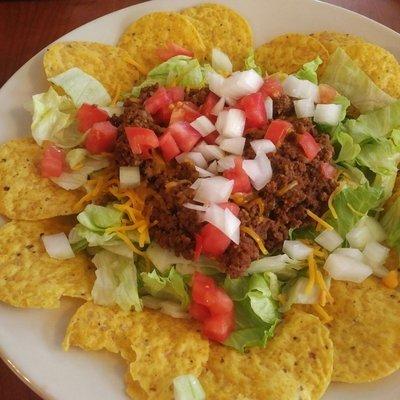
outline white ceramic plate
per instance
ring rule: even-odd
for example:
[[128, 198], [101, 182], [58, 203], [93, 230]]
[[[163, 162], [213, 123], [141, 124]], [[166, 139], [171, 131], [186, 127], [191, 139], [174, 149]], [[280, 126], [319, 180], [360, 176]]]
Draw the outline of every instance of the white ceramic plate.
[[[125, 400], [123, 377], [126, 367], [119, 357], [106, 353], [89, 353], [77, 350], [64, 353], [60, 346], [68, 321], [79, 303], [66, 298], [60, 310], [23, 310], [0, 305], [0, 351], [2, 356], [20, 377], [36, 392], [46, 400], [96, 400], [100, 399]], [[249, 20], [253, 28], [257, 45], [279, 34], [287, 32], [309, 32], [325, 30], [341, 31], [359, 35], [390, 50], [400, 59], [400, 35], [386, 27], [355, 13], [324, 3], [308, 0], [225, 0], [219, 1], [233, 7]], [[45, 90], [47, 86], [41, 62], [43, 50], [18, 70], [0, 90], [0, 143], [29, 133], [29, 114], [21, 107], [35, 93]], [[127, 25], [137, 18], [152, 11], [178, 9], [199, 3], [202, 0], [156, 0], [120, 10], [91, 22], [63, 36], [59, 41], [72, 40], [96, 41], [114, 44]], [[332, 384], [323, 400], [395, 400], [400, 398], [399, 372], [378, 382], [360, 385]]]

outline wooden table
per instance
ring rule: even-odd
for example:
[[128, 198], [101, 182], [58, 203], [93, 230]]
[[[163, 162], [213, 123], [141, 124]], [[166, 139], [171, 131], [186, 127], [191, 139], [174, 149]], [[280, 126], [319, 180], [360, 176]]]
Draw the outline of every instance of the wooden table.
[[[55, 0], [9, 1], [1, 0], [0, 5], [0, 84], [1, 87], [14, 72], [40, 50], [55, 39], [89, 21], [118, 9], [142, 2], [138, 0]], [[400, 33], [400, 0], [328, 0], [329, 3], [336, 4], [365, 15], [388, 26]], [[4, 363], [0, 361], [0, 396], [2, 400], [41, 400], [10, 371]]]

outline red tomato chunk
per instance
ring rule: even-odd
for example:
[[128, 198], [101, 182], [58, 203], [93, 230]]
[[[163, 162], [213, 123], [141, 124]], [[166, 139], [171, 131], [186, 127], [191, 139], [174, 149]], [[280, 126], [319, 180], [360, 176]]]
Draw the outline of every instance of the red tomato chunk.
[[267, 78], [264, 83], [260, 90], [265, 100], [266, 97], [270, 97], [273, 99], [279, 97], [283, 94], [283, 88], [281, 84], [278, 79], [272, 78]]
[[126, 127], [125, 132], [128, 139], [129, 144], [133, 153], [141, 155], [143, 159], [151, 158], [150, 150], [159, 147], [159, 140], [154, 131], [150, 129], [137, 127]]
[[197, 143], [201, 139], [201, 135], [191, 126], [189, 122], [185, 121], [176, 122], [169, 126], [166, 132], [170, 133], [181, 151], [185, 152], [189, 152]]
[[161, 151], [163, 156], [166, 161], [169, 161], [176, 157], [176, 156], [180, 154], [180, 151], [178, 146], [176, 142], [172, 136], [170, 132], [166, 131], [159, 139], [159, 143]]
[[159, 87], [153, 95], [144, 102], [144, 106], [146, 111], [150, 114], [155, 114], [159, 111], [165, 107], [167, 107], [172, 103], [172, 99], [167, 91], [164, 87]]
[[59, 177], [62, 173], [65, 167], [65, 154], [64, 150], [60, 149], [54, 145], [52, 145], [47, 147], [44, 151], [43, 156], [40, 163], [40, 168], [41, 176], [46, 178], [55, 177]]
[[314, 159], [318, 153], [321, 149], [321, 147], [318, 142], [316, 142], [314, 138], [310, 133], [306, 132], [305, 133], [298, 135], [297, 138], [299, 144], [303, 150], [307, 158], [310, 160]]
[[266, 124], [267, 118], [263, 95], [259, 92], [242, 97], [239, 101], [237, 105], [240, 108], [245, 112], [246, 116], [246, 128], [260, 128]]
[[107, 121], [109, 118], [108, 114], [104, 111], [100, 109], [95, 105], [91, 105], [84, 103], [78, 110], [76, 115], [77, 121], [77, 126], [79, 131], [83, 133], [92, 127], [95, 123]]
[[117, 128], [108, 121], [105, 122], [99, 122], [95, 123], [89, 131], [86, 138], [85, 142], [85, 146], [88, 151], [93, 154], [99, 154], [105, 152], [111, 152], [114, 148], [117, 136]]
[[279, 119], [274, 119], [276, 120], [272, 120], [266, 131], [265, 138], [271, 140], [275, 145], [279, 147], [283, 142], [284, 141], [286, 136], [289, 132], [289, 131], [293, 130], [293, 127], [291, 123], [287, 121]]
[[242, 161], [243, 163], [242, 157], [238, 156], [239, 157], [235, 157], [235, 167], [224, 171], [223, 174], [224, 177], [231, 180], [234, 180], [234, 184], [233, 188], [232, 193], [239, 193], [237, 192], [246, 193], [252, 193], [252, 188], [249, 177], [245, 172], [242, 167]]

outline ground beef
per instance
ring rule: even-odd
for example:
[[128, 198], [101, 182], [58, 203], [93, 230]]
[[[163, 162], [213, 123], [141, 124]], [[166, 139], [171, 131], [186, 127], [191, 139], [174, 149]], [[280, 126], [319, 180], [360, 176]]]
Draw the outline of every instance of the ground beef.
[[243, 158], [246, 159], [252, 159], [255, 157], [255, 153], [252, 147], [251, 146], [251, 141], [255, 140], [264, 139], [266, 131], [266, 129], [251, 129], [245, 136], [246, 140], [243, 153]]
[[207, 96], [210, 92], [211, 91], [207, 88], [204, 88], [200, 89], [190, 89], [187, 93], [186, 91], [184, 101], [189, 101], [193, 103], [197, 106], [199, 107], [204, 104], [205, 101]]
[[295, 114], [294, 113], [294, 106], [293, 101], [290, 97], [285, 94], [282, 94], [282, 95], [273, 99], [273, 117], [274, 119], [279, 118], [281, 118]]

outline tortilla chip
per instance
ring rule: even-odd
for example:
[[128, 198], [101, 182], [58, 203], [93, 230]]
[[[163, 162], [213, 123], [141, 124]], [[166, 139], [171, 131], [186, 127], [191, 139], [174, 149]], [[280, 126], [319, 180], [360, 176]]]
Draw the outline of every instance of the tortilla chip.
[[218, 4], [203, 4], [198, 6], [185, 9], [180, 13], [190, 18], [200, 34], [206, 47], [206, 56], [207, 60], [211, 61], [211, 49], [218, 48], [228, 55], [233, 64], [234, 70], [239, 70], [243, 69], [244, 61], [253, 45], [253, 35], [252, 30], [247, 20], [233, 10], [225, 6]]
[[82, 191], [78, 190], [74, 191], [67, 191], [56, 185], [49, 179], [41, 177], [38, 170], [38, 166], [41, 156], [42, 150], [32, 139], [26, 138], [10, 141], [0, 146], [0, 213], [11, 219], [34, 220], [38, 220], [57, 216], [74, 214], [77, 210], [73, 209], [75, 205], [83, 195]]
[[107, 90], [110, 96], [118, 99], [125, 93], [130, 92], [135, 83], [137, 82], [140, 76], [139, 70], [142, 69], [135, 60], [131, 58], [125, 50], [115, 46], [92, 42], [65, 42], [51, 45], [45, 53], [43, 62], [46, 75], [49, 78], [57, 75], [73, 67], [78, 67], [101, 82]]
[[334, 299], [334, 304], [325, 306], [326, 311], [334, 318], [327, 326], [329, 328], [334, 347], [334, 368], [332, 380], [343, 382], [353, 383], [374, 381], [390, 374], [400, 368], [400, 292], [386, 288], [377, 278], [370, 278], [360, 284], [348, 282], [332, 281], [331, 292]]
[[332, 342], [329, 337], [329, 332], [316, 317], [299, 311], [295, 311], [287, 316], [277, 329], [275, 336], [264, 349], [254, 348], [243, 354], [223, 346], [213, 345], [210, 350], [210, 354], [205, 371], [200, 377], [201, 382], [207, 394], [207, 398], [217, 400], [246, 399], [250, 400], [259, 399], [277, 400], [288, 399], [319, 399], [329, 385], [332, 371], [333, 359], [333, 353]]
[[86, 350], [95, 350], [106, 349], [112, 352], [121, 354], [124, 359], [130, 362], [130, 373], [134, 383], [128, 390], [147, 394], [149, 399], [172, 398], [172, 381], [176, 376], [184, 374], [192, 374], [199, 376], [208, 359], [209, 351], [209, 344], [207, 340], [202, 339], [200, 334], [196, 331], [194, 322], [176, 319], [154, 311], [132, 312], [125, 312], [117, 308], [111, 308], [94, 305], [93, 303], [87, 303], [80, 307], [70, 322], [63, 344], [66, 350], [72, 345], [81, 347]]
[[377, 86], [387, 93], [395, 98], [400, 98], [400, 66], [395, 57], [385, 49], [370, 43], [360, 43], [349, 45], [344, 47], [344, 50], [373, 81]]
[[37, 221], [13, 221], [8, 223], [0, 229], [0, 300], [16, 307], [37, 308], [56, 308], [60, 306], [60, 297], [67, 296], [81, 298], [88, 300], [91, 296], [91, 292], [95, 277], [89, 259], [83, 254], [79, 254], [75, 258], [64, 260], [51, 259], [47, 254], [41, 239], [41, 235], [63, 232], [68, 233], [72, 226], [60, 218]]
[[133, 380], [132, 376], [128, 369], [128, 371], [125, 376], [126, 394], [127, 392], [128, 396], [135, 400], [146, 400], [149, 398], [145, 391], [143, 390], [137, 382]]
[[308, 35], [296, 34], [288, 34], [277, 37], [269, 42], [264, 44], [256, 49], [255, 53], [256, 63], [260, 66], [269, 74], [279, 72], [283, 72], [289, 74], [296, 72], [301, 68], [303, 64], [313, 60], [318, 56], [322, 59], [323, 63], [318, 70], [319, 74], [323, 72], [327, 61], [329, 57], [329, 54], [325, 47], [316, 39]]
[[186, 18], [178, 13], [168, 12], [155, 12], [146, 15], [137, 20], [127, 28], [119, 40], [118, 45], [124, 49], [140, 64], [144, 67], [147, 72], [162, 62], [156, 53], [157, 49], [167, 46], [170, 43], [175, 43], [189, 50], [193, 51], [196, 58], [203, 59], [205, 48], [202, 40], [194, 25]]
[[349, 45], [360, 43], [366, 43], [361, 37], [354, 35], [346, 33], [333, 32], [326, 31], [318, 32], [311, 34], [311, 36], [320, 41], [331, 55], [338, 47], [343, 47]]

